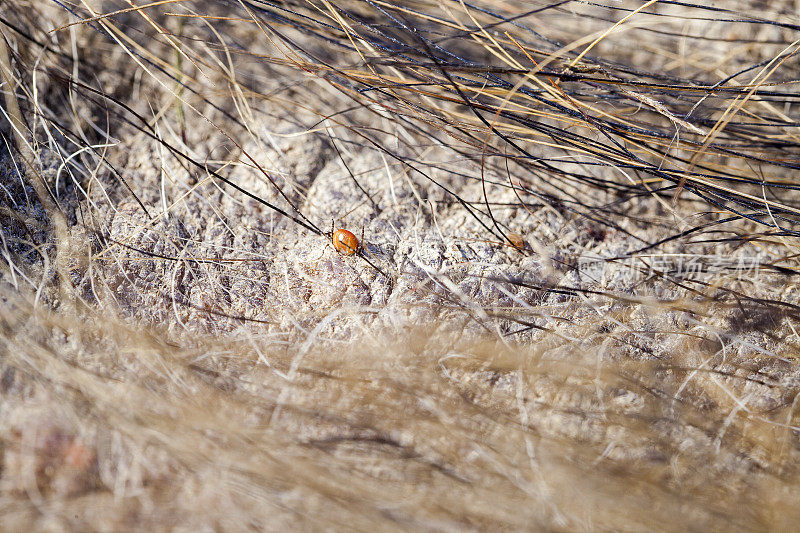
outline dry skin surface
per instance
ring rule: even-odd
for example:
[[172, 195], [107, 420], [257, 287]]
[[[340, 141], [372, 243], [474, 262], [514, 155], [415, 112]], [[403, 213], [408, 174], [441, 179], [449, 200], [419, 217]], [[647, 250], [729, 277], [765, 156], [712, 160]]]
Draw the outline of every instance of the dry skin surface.
[[[792, 182], [798, 165], [795, 2], [716, 2], [714, 9], [657, 2], [528, 2], [523, 7], [497, 2], [350, 2], [175, 2], [139, 10], [124, 2], [56, 3], [19, 1], [0, 5], [4, 108], [0, 152], [0, 518], [3, 530], [563, 530], [791, 530], [800, 518], [800, 451], [797, 260], [799, 197]], [[355, 255], [338, 253], [331, 244], [331, 227], [349, 229], [362, 243]]]

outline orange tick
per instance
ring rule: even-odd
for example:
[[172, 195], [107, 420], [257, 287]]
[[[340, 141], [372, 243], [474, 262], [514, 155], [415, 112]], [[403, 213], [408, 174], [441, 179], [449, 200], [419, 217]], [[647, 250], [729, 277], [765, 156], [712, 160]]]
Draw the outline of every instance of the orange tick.
[[339, 229], [334, 232], [332, 236], [332, 242], [335, 249], [339, 252], [346, 255], [353, 255], [360, 249], [360, 243], [357, 237], [351, 232], [344, 229]]
[[506, 236], [508, 242], [515, 248], [521, 251], [525, 249], [525, 241], [523, 236], [517, 233], [510, 232]]

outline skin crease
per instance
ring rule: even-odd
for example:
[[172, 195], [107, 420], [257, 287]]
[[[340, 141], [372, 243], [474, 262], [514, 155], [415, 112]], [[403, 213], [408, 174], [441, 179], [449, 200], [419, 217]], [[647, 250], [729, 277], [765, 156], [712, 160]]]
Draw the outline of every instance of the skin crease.
[[356, 253], [360, 245], [358, 238], [351, 232], [343, 229], [338, 229], [333, 235], [332, 239], [334, 247], [337, 251], [346, 255], [352, 255]]

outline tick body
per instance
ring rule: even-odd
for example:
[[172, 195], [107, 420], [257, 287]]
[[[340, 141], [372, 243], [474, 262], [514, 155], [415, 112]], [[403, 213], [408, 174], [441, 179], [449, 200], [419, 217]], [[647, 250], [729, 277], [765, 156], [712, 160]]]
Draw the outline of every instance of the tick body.
[[516, 249], [521, 251], [525, 249], [525, 241], [522, 235], [513, 232], [507, 234], [506, 237], [510, 244]]
[[333, 233], [332, 240], [334, 248], [340, 253], [347, 255], [354, 255], [359, 249], [360, 243], [357, 237], [351, 232], [340, 228]]

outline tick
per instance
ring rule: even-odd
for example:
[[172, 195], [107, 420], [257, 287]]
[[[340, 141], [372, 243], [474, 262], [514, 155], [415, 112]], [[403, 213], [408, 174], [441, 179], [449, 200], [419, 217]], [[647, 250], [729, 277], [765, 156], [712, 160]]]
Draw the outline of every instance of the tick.
[[525, 241], [523, 236], [517, 233], [510, 232], [506, 236], [506, 238], [511, 245], [518, 250], [523, 251], [525, 248]]
[[350, 231], [343, 229], [339, 229], [334, 232], [332, 236], [332, 242], [335, 249], [340, 253], [347, 255], [354, 255], [359, 251], [361, 244], [356, 236]]

